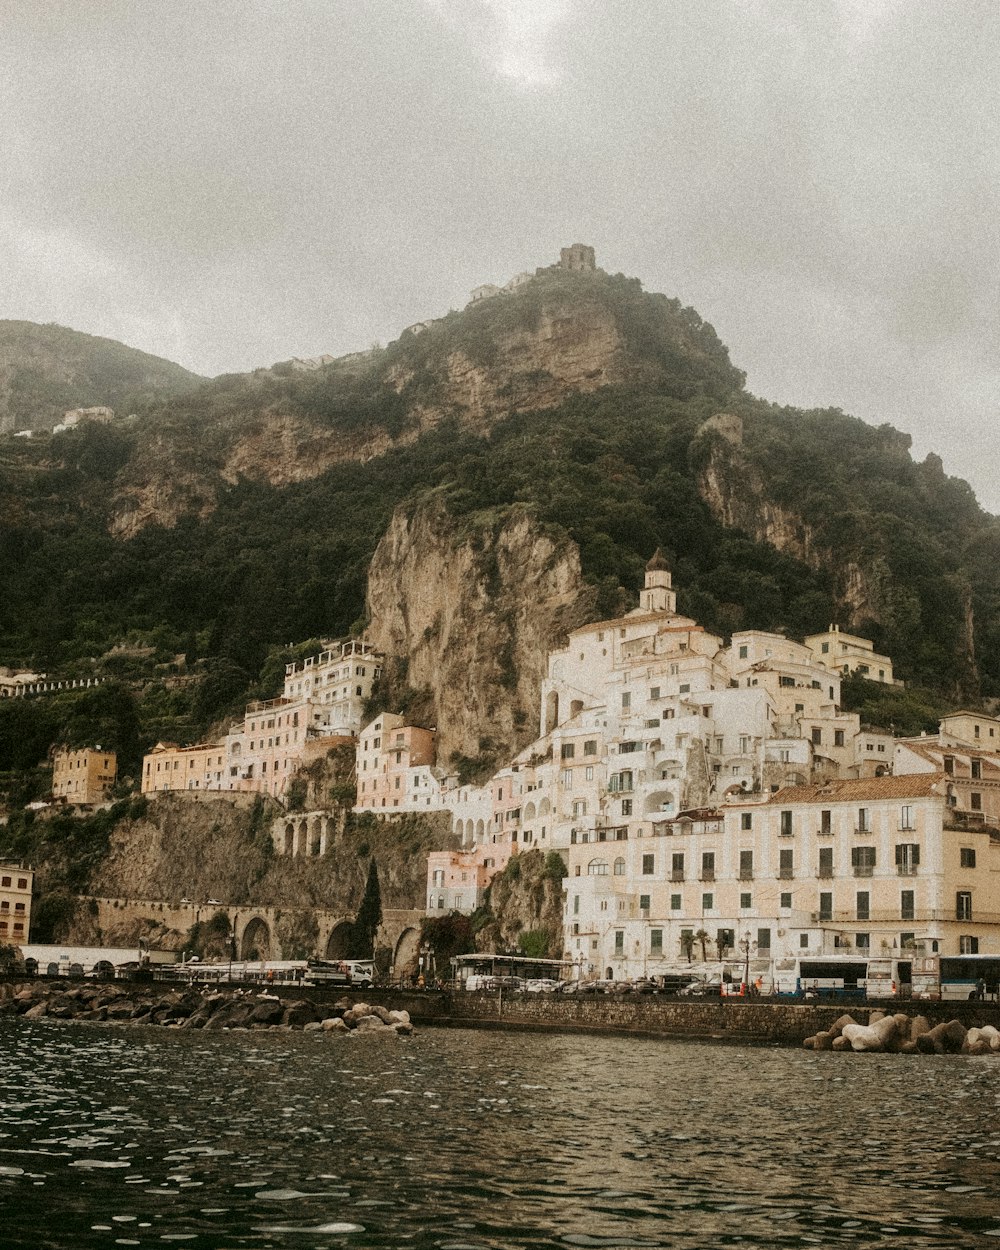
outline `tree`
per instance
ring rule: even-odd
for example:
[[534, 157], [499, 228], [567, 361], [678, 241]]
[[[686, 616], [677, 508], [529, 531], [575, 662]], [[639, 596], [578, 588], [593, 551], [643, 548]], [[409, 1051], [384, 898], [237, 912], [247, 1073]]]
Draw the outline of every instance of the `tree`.
[[707, 943], [709, 940], [709, 934], [702, 928], [695, 932], [694, 939], [700, 944], [703, 962], [707, 962]]
[[351, 958], [362, 959], [373, 958], [376, 936], [382, 920], [381, 899], [377, 865], [373, 857], [370, 863], [364, 895], [355, 921], [350, 933]]
[[687, 929], [681, 932], [680, 941], [681, 951], [686, 957], [689, 963], [691, 962], [695, 943], [695, 938], [693, 933]]

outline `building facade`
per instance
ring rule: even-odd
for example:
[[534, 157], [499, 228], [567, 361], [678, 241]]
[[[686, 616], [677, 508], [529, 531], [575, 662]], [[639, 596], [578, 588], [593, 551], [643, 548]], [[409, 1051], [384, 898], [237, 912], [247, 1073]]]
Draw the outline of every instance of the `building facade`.
[[0, 942], [21, 946], [29, 939], [30, 930], [33, 870], [15, 863], [0, 863]]
[[117, 778], [117, 753], [98, 747], [75, 750], [64, 747], [56, 748], [53, 757], [53, 776], [52, 791], [54, 799], [71, 805], [97, 805], [106, 800]]

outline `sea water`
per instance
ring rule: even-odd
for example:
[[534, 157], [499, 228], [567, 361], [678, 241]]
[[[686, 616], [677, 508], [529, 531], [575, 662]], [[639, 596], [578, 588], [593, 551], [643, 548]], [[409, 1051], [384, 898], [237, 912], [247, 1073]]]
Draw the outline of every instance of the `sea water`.
[[73, 1247], [402, 1247], [468, 1250], [490, 1247], [595, 1247], [987, 1246], [1000, 1243], [1000, 1059], [842, 1054], [638, 1039], [422, 1029], [412, 1039], [267, 1032], [222, 1033], [0, 1019], [0, 1247]]

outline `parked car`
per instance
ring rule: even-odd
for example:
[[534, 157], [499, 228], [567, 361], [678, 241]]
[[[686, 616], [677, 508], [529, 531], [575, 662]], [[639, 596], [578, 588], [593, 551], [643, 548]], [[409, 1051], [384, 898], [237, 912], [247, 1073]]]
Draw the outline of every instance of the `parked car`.
[[525, 980], [523, 988], [526, 993], [548, 993], [555, 992], [559, 986], [559, 982], [550, 978], [537, 978]]

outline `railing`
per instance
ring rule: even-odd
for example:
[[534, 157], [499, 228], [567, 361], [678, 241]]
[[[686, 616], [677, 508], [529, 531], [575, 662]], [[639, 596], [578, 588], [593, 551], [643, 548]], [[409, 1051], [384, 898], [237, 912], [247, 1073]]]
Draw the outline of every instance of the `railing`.
[[853, 868], [853, 875], [856, 877], [862, 877], [869, 878], [873, 876], [874, 870], [874, 865], [855, 865]]
[[684, 870], [679, 870], [675, 869], [671, 871], [670, 878], [671, 882], [683, 882], [685, 879], [685, 875]]
[[918, 866], [914, 864], [901, 864], [903, 863], [897, 865], [897, 875], [902, 876], [914, 876], [918, 875]]
[[714, 869], [702, 869], [699, 879], [704, 882], [714, 882], [716, 879], [716, 875]]
[[778, 875], [779, 879], [784, 880], [790, 880], [794, 879], [794, 872], [793, 868], [780, 868]]
[[817, 832], [816, 837], [833, 837], [833, 832], [832, 828], [820, 828]]
[[823, 879], [829, 879], [834, 877], [834, 870], [832, 866], [821, 866], [818, 868], [817, 877]]

